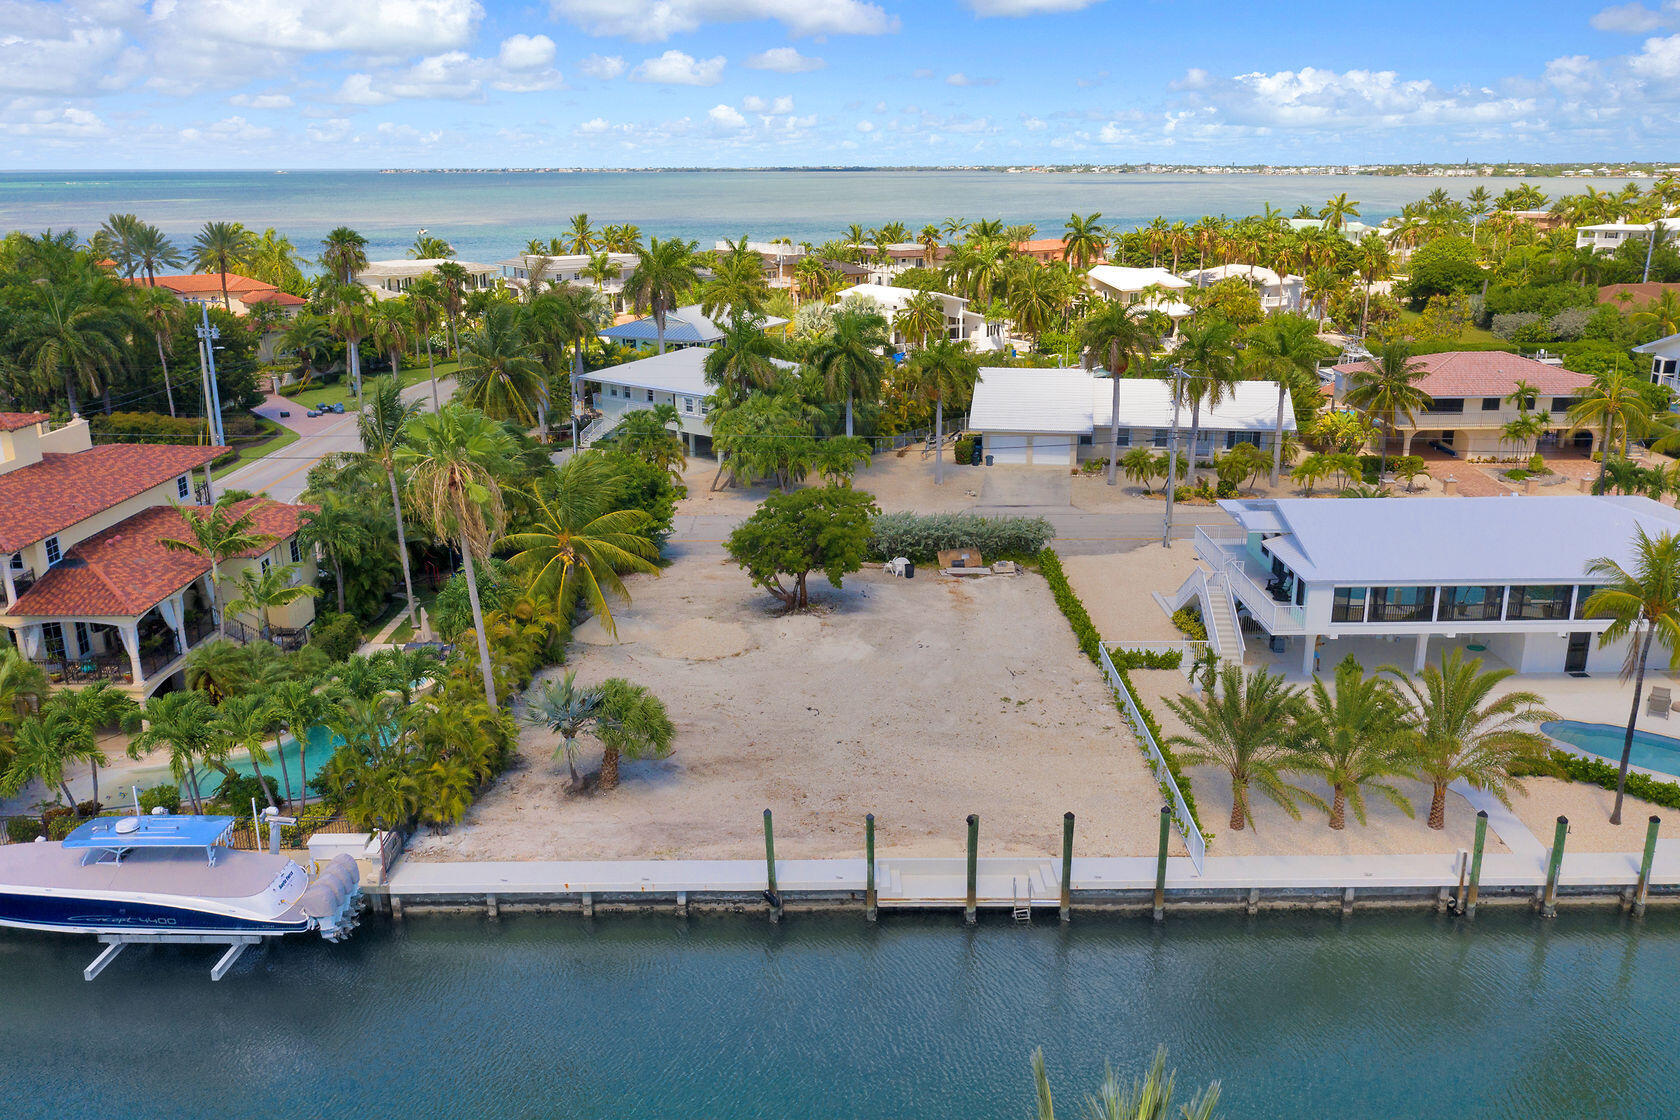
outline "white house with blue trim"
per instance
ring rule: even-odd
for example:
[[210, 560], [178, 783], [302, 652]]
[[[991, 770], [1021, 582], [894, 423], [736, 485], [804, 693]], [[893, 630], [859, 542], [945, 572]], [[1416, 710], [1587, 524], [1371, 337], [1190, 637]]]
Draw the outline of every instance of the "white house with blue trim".
[[[611, 432], [627, 412], [669, 404], [677, 410], [679, 432], [690, 455], [709, 447], [711, 433], [706, 402], [715, 389], [705, 381], [704, 363], [713, 350], [705, 347], [688, 346], [585, 373], [581, 385], [586, 398], [602, 415], [581, 434], [580, 443], [585, 447]], [[775, 360], [777, 364], [791, 370], [796, 368], [793, 363]]]

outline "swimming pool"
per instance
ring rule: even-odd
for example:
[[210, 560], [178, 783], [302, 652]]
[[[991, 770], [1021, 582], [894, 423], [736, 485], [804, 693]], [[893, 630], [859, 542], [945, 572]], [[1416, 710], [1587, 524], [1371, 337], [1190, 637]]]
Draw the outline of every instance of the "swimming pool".
[[[1541, 724], [1541, 731], [1562, 743], [1619, 764], [1626, 733], [1625, 726], [1573, 721], [1551, 721]], [[1630, 756], [1630, 765], [1680, 777], [1680, 739], [1636, 730]]]

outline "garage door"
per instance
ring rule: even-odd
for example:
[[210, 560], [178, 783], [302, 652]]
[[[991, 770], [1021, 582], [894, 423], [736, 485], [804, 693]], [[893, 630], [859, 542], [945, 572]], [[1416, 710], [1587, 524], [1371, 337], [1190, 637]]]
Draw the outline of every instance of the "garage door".
[[1033, 466], [1064, 467], [1070, 465], [1073, 448], [1073, 436], [1036, 435], [1033, 439]]
[[983, 447], [984, 454], [991, 457], [994, 464], [1025, 465], [1027, 461], [1027, 435], [988, 435], [984, 438]]

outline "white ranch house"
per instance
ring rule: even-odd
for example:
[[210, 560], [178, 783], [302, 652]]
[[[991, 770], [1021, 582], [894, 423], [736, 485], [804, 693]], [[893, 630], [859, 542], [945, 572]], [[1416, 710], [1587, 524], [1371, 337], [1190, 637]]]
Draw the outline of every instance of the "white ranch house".
[[[982, 451], [996, 465], [1074, 467], [1083, 459], [1106, 456], [1111, 448], [1113, 429], [1113, 381], [1082, 369], [1006, 368], [982, 368], [973, 397], [967, 429], [980, 435]], [[1270, 449], [1277, 423], [1278, 384], [1270, 381], [1239, 382], [1234, 396], [1211, 408], [1204, 404], [1195, 452], [1198, 460], [1206, 460], [1242, 441]], [[1137, 445], [1166, 450], [1171, 442], [1173, 410], [1167, 381], [1149, 378], [1121, 378], [1120, 383], [1120, 454]], [[1178, 447], [1186, 456], [1191, 453], [1190, 408], [1182, 408]], [[1288, 433], [1297, 428], [1291, 400], [1284, 391], [1283, 428]]]
[[[1002, 324], [989, 322], [984, 316], [968, 309], [968, 300], [946, 293], [932, 292], [944, 306], [946, 335], [948, 339], [968, 342], [976, 351], [1000, 350], [1004, 344]], [[888, 320], [892, 345], [900, 349], [908, 342], [893, 323], [893, 319], [911, 299], [921, 294], [918, 290], [883, 284], [870, 283], [853, 286], [837, 293], [836, 302], [841, 305], [855, 297], [868, 298], [881, 307]]]
[[433, 259], [403, 259], [372, 261], [356, 274], [356, 281], [371, 291], [376, 298], [387, 299], [404, 294], [415, 280], [432, 272], [442, 263], [460, 264], [467, 272], [468, 278], [465, 286], [467, 291], [495, 289], [499, 282], [498, 266], [448, 259]]
[[[704, 363], [713, 350], [699, 346], [686, 346], [585, 374], [582, 385], [589, 402], [603, 414], [581, 433], [580, 444], [586, 447], [611, 432], [627, 412], [652, 408], [661, 403], [674, 405], [678, 413], [680, 434], [690, 455], [709, 448], [711, 435], [705, 400], [715, 389], [705, 382]], [[794, 364], [777, 361], [779, 365], [792, 369]]]

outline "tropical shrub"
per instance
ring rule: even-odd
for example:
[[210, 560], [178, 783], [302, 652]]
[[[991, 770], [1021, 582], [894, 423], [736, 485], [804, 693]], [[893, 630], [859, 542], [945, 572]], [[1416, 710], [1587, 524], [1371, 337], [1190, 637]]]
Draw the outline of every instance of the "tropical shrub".
[[362, 641], [361, 624], [355, 616], [347, 613], [328, 612], [317, 616], [310, 630], [309, 646], [319, 650], [333, 662], [343, 662], [356, 652]]
[[1040, 552], [1054, 536], [1054, 528], [1044, 518], [992, 518], [970, 513], [918, 514], [910, 512], [879, 514], [871, 523], [868, 544], [869, 555], [884, 560], [905, 556], [917, 561], [931, 561], [939, 551], [953, 549], [976, 549], [987, 559], [1003, 557], [1030, 557]]
[[834, 588], [841, 588], [844, 575], [859, 570], [866, 555], [870, 522], [879, 512], [871, 494], [838, 485], [769, 495], [760, 507], [731, 533], [724, 546], [731, 559], [747, 573], [753, 582], [775, 596], [790, 611], [808, 607], [808, 576], [820, 571]]
[[[1613, 792], [1617, 787], [1618, 767], [1602, 760], [1585, 758], [1558, 750], [1552, 750], [1546, 756], [1515, 763], [1509, 769], [1513, 777], [1541, 776], [1595, 785]], [[1626, 780], [1625, 792], [1629, 795], [1665, 808], [1680, 809], [1680, 783], [1664, 781], [1630, 770]]]
[[954, 442], [954, 460], [956, 464], [966, 466], [972, 464], [972, 457], [974, 442], [973, 436], [961, 436]]
[[162, 808], [171, 815], [180, 811], [181, 796], [179, 787], [170, 783], [164, 783], [140, 791], [139, 806], [142, 814], [150, 814], [154, 808]]
[[1110, 650], [1111, 661], [1117, 669], [1179, 669], [1182, 663], [1182, 650], [1154, 651], [1122, 650]]
[[12, 843], [24, 843], [31, 842], [42, 833], [39, 818], [15, 816], [7, 818], [6, 826], [8, 841]]
[[1207, 631], [1199, 609], [1193, 605], [1187, 605], [1178, 609], [1171, 617], [1172, 623], [1192, 641], [1207, 641]]
[[1081, 601], [1071, 587], [1054, 549], [1046, 547], [1039, 552], [1036, 561], [1039, 570], [1048, 583], [1057, 605], [1069, 622], [1081, 650], [1093, 663], [1100, 663], [1099, 653], [1101, 638]]
[[[436, 598], [431, 614], [431, 621], [438, 635], [447, 641], [452, 641], [472, 627], [471, 604], [464, 571], [458, 571], [448, 579]], [[520, 589], [505, 560], [493, 557], [476, 566], [477, 588], [481, 609], [485, 613], [505, 608], [518, 598]]]
[[627, 453], [609, 450], [601, 453], [618, 474], [621, 488], [615, 509], [637, 509], [647, 514], [650, 520], [644, 531], [655, 544], [663, 547], [672, 532], [677, 502], [687, 496], [687, 488], [668, 471]]
[[90, 431], [95, 443], [191, 443], [204, 438], [205, 420], [182, 417], [178, 418], [151, 412], [115, 412], [106, 414], [95, 411], [89, 417]]

